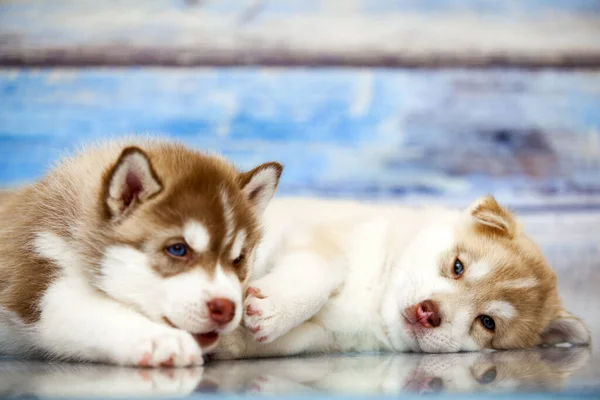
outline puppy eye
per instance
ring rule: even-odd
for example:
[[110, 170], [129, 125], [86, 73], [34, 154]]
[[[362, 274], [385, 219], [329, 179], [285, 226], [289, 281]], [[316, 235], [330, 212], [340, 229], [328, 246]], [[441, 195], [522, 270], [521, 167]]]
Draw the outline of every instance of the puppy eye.
[[487, 370], [484, 374], [477, 378], [477, 381], [481, 384], [488, 384], [492, 382], [496, 379], [497, 375], [497, 370], [495, 366]]
[[456, 277], [460, 277], [463, 274], [464, 270], [464, 266], [460, 259], [456, 258], [454, 262], [453, 269], [454, 273]]
[[186, 256], [188, 252], [188, 249], [186, 244], [182, 243], [177, 243], [166, 247], [166, 249], [167, 253], [172, 256], [174, 257], [181, 258]]
[[231, 262], [235, 265], [236, 265], [242, 262], [244, 258], [244, 256], [245, 255], [241, 254]]
[[493, 318], [487, 315], [481, 315], [479, 318], [482, 325], [487, 329], [491, 331], [494, 331], [495, 329], [495, 323]]

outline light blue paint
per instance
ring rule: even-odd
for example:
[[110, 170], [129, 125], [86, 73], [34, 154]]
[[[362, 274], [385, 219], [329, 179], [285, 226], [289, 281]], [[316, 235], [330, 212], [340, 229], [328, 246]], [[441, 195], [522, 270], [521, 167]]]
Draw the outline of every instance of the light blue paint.
[[[600, 190], [600, 164], [578, 158], [585, 150], [592, 159], [600, 150], [588, 147], [591, 135], [600, 135], [600, 72], [471, 71], [369, 70], [330, 69], [316, 70], [288, 69], [130, 69], [54, 70], [0, 70], [0, 185], [10, 185], [38, 178], [64, 153], [91, 141], [133, 133], [166, 134], [199, 148], [221, 152], [246, 169], [266, 160], [279, 160], [287, 164], [280, 191], [288, 193], [313, 193], [387, 198], [411, 195], [470, 196], [487, 192], [509, 195], [527, 193], [577, 193], [577, 181], [585, 182], [587, 190]], [[516, 159], [518, 151], [535, 152], [524, 133], [539, 130], [556, 156], [539, 178], [531, 175], [523, 163], [529, 155]], [[513, 136], [500, 144], [490, 139], [504, 130]], [[502, 170], [494, 173], [493, 162]]]

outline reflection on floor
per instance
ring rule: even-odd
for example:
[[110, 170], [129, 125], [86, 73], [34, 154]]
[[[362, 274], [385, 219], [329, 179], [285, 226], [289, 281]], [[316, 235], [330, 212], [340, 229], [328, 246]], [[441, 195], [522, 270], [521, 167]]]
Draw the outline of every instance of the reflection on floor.
[[38, 361], [0, 360], [0, 396], [15, 395], [92, 397], [161, 395], [168, 396], [192, 396], [210, 393], [231, 394], [249, 394], [376, 395], [419, 394], [435, 392], [458, 393], [472, 392], [479, 393], [521, 393], [566, 391], [570, 393], [600, 393], [600, 384], [595, 373], [590, 374], [585, 371], [596, 371], [599, 358], [592, 359], [589, 348], [555, 348], [521, 351], [425, 355], [413, 354], [383, 355], [354, 355], [213, 362], [203, 368], [189, 369], [137, 369], [85, 364], [48, 363]]

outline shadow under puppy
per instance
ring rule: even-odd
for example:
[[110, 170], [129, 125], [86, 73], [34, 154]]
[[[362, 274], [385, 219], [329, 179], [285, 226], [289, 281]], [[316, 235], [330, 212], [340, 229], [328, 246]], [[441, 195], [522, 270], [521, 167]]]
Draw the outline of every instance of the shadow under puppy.
[[203, 364], [202, 346], [205, 350], [214, 347], [219, 335], [237, 328], [241, 318], [242, 288], [252, 264], [254, 250], [261, 236], [260, 216], [276, 190], [283, 166], [273, 161], [242, 174], [224, 159], [188, 149], [180, 144], [160, 140], [135, 139], [110, 142], [87, 150], [63, 162], [39, 182], [15, 191], [3, 192], [0, 201], [0, 354], [43, 357], [143, 366], [185, 366]]
[[465, 211], [442, 208], [425, 208], [419, 209], [341, 201], [300, 199], [278, 199], [269, 206], [265, 215], [266, 236], [259, 246], [256, 265], [245, 296], [243, 327], [223, 339], [213, 355], [220, 359], [350, 351], [409, 351], [430, 353], [472, 351], [483, 349], [516, 349], [566, 342], [583, 346], [590, 342], [590, 334], [584, 323], [563, 308], [558, 292], [556, 275], [533, 240], [528, 237], [513, 214], [499, 205], [493, 197], [487, 196], [476, 201]]

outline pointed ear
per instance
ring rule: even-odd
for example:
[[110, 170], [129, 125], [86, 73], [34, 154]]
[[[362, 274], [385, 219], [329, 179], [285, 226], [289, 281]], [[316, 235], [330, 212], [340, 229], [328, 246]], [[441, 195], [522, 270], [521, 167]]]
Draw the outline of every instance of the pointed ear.
[[487, 229], [490, 229], [495, 232], [512, 238], [516, 232], [516, 223], [511, 213], [499, 205], [493, 196], [488, 195], [475, 201], [469, 208], [469, 212], [476, 222], [482, 225]]
[[129, 212], [138, 205], [151, 198], [162, 190], [162, 184], [156, 175], [148, 156], [140, 149], [136, 147], [129, 147], [124, 149], [114, 166], [109, 170], [105, 177], [103, 190], [104, 196], [103, 200], [109, 218], [118, 218]]
[[573, 345], [589, 345], [591, 341], [590, 333], [584, 322], [564, 309], [561, 309], [557, 314], [550, 322], [541, 335], [540, 342], [541, 345], [550, 345], [550, 346], [563, 343], [569, 343]]
[[253, 205], [258, 215], [263, 213], [274, 194], [278, 185], [280, 177], [284, 168], [280, 163], [274, 162], [267, 162], [247, 172], [240, 174], [239, 182], [243, 192]]

